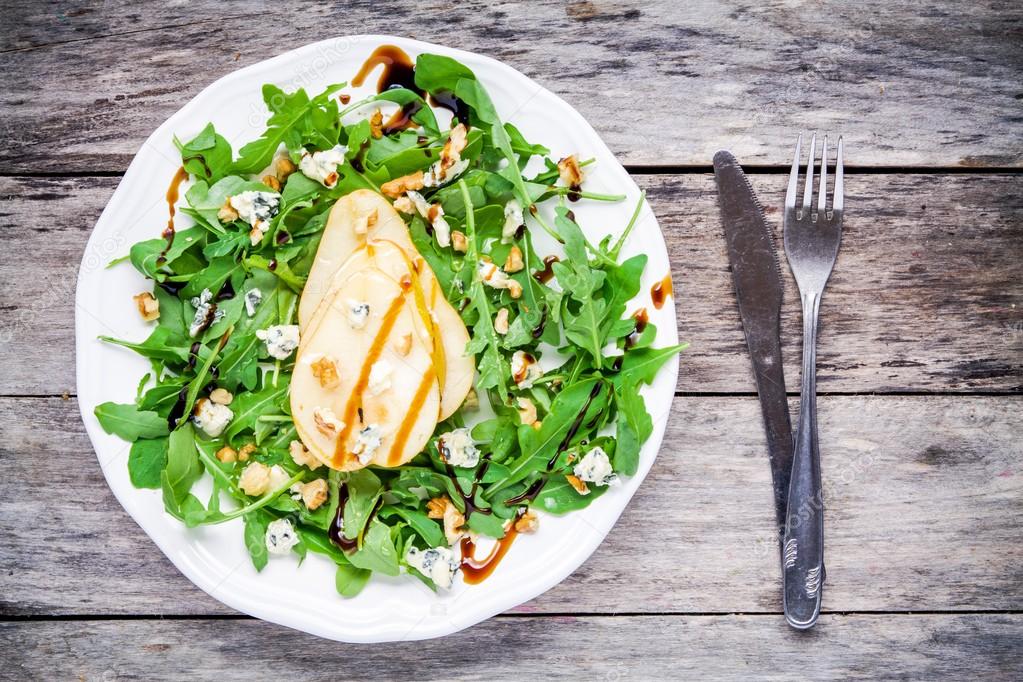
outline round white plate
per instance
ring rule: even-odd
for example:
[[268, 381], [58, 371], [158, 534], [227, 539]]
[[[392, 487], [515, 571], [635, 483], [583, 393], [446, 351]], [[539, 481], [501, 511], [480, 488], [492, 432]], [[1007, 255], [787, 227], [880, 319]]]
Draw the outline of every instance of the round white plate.
[[[211, 121], [236, 149], [259, 134], [268, 114], [260, 94], [264, 82], [315, 93], [327, 84], [350, 81], [368, 55], [380, 44], [396, 44], [413, 57], [426, 51], [450, 56], [469, 66], [488, 89], [502, 118], [515, 124], [528, 140], [548, 146], [554, 159], [573, 153], [597, 161], [587, 168], [587, 191], [626, 194], [628, 200], [614, 204], [582, 201], [572, 205], [580, 225], [594, 239], [623, 230], [640, 195], [637, 187], [593, 129], [571, 106], [516, 70], [487, 57], [427, 43], [390, 36], [352, 36], [315, 43], [232, 73], [209, 86], [156, 130], [139, 151], [97, 223], [83, 257], [76, 298], [77, 389], [83, 418], [107, 481], [120, 503], [174, 564], [201, 589], [232, 608], [260, 618], [328, 638], [352, 642], [376, 642], [430, 638], [454, 632], [536, 597], [570, 575], [600, 544], [648, 472], [660, 446], [676, 382], [678, 359], [666, 364], [653, 386], [644, 389], [655, 431], [642, 450], [639, 471], [583, 510], [560, 517], [542, 515], [539, 532], [518, 539], [491, 578], [474, 587], [458, 581], [449, 593], [435, 594], [411, 577], [375, 577], [358, 597], [346, 600], [335, 594], [333, 562], [311, 553], [300, 567], [295, 557], [274, 559], [261, 573], [255, 572], [243, 543], [241, 521], [190, 530], [164, 512], [159, 491], [134, 489], [125, 466], [130, 445], [102, 431], [92, 411], [104, 401], [130, 402], [149, 363], [134, 353], [96, 340], [102, 334], [134, 340], [144, 339], [150, 331], [138, 314], [131, 296], [152, 286], [128, 264], [104, 267], [138, 241], [158, 237], [168, 219], [165, 191], [181, 162], [172, 138], [189, 139]], [[673, 302], [659, 311], [650, 306], [649, 287], [670, 272], [665, 244], [653, 213], [646, 206], [623, 254], [647, 253], [649, 261], [635, 306], [645, 305], [658, 329], [657, 346], [677, 343]], [[361, 89], [346, 88], [355, 100], [374, 91], [376, 71]], [[538, 238], [538, 253], [555, 252]], [[189, 221], [178, 215], [178, 229]]]

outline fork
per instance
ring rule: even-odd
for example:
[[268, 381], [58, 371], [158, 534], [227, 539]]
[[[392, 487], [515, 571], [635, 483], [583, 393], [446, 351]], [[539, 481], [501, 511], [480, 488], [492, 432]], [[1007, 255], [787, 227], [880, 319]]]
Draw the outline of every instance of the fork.
[[843, 144], [841, 136], [838, 141], [832, 207], [827, 209], [827, 139], [825, 135], [821, 156], [818, 198], [815, 209], [813, 201], [816, 137], [815, 133], [811, 140], [802, 203], [797, 206], [797, 193], [802, 135], [797, 138], [784, 207], [784, 246], [790, 267], [800, 292], [803, 321], [803, 354], [799, 421], [796, 428], [783, 551], [784, 611], [789, 625], [806, 630], [814, 625], [820, 613], [824, 577], [823, 532], [823, 500], [818, 441], [816, 399], [816, 340], [821, 297], [836, 260], [840, 244], [843, 215]]

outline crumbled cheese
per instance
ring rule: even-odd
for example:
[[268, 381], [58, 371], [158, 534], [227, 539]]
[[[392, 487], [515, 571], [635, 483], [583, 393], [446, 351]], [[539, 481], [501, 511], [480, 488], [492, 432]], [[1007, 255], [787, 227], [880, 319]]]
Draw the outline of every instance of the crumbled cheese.
[[460, 561], [448, 547], [439, 547], [421, 550], [411, 545], [406, 552], [405, 559], [408, 564], [433, 581], [436, 586], [445, 589], [450, 589], [454, 577], [460, 566]]
[[347, 148], [341, 144], [324, 151], [320, 151], [310, 154], [306, 152], [300, 160], [299, 169], [305, 176], [317, 181], [329, 188], [333, 188], [337, 183], [339, 178], [336, 167], [344, 163]]
[[190, 337], [195, 337], [203, 331], [211, 326], [223, 318], [226, 313], [219, 309], [213, 299], [213, 295], [210, 289], [206, 288], [201, 291], [200, 295], [191, 299], [191, 303], [195, 310], [194, 318], [190, 325], [189, 332]]
[[349, 325], [354, 329], [362, 329], [367, 323], [370, 312], [370, 308], [369, 303], [352, 300], [347, 300], [346, 303], [347, 308], [346, 315]]
[[244, 305], [248, 317], [253, 317], [262, 299], [262, 294], [260, 290], [254, 288], [247, 291], [244, 296]]
[[513, 239], [519, 227], [524, 223], [523, 210], [519, 202], [515, 199], [512, 199], [505, 205], [504, 212], [505, 221], [502, 228], [502, 243], [510, 243]]
[[414, 208], [423, 218], [427, 217], [431, 205], [426, 200], [421, 193], [413, 190], [409, 190], [406, 195], [411, 201]]
[[382, 432], [377, 424], [370, 424], [358, 432], [355, 444], [352, 449], [353, 454], [357, 456], [360, 463], [367, 464], [372, 458], [376, 450], [380, 447], [382, 440]]
[[511, 281], [506, 272], [494, 263], [481, 260], [478, 265], [478, 271], [481, 281], [485, 284], [496, 289], [509, 289]]
[[618, 483], [618, 476], [614, 472], [607, 453], [600, 447], [594, 447], [573, 467], [573, 474], [583, 481], [593, 483], [599, 486], [604, 486]]
[[520, 388], [530, 388], [536, 380], [542, 377], [543, 372], [534, 358], [526, 352], [519, 350], [514, 353], [511, 360], [511, 367], [512, 377], [516, 384]]
[[474, 467], [478, 464], [480, 456], [468, 428], [457, 428], [440, 436], [437, 440], [437, 446], [443, 460], [450, 465], [458, 467]]
[[423, 186], [428, 188], [437, 187], [451, 183], [461, 175], [468, 167], [470, 163], [468, 159], [458, 159], [455, 163], [445, 170], [441, 167], [442, 161], [439, 161], [434, 164], [424, 173], [423, 180]]
[[286, 360], [295, 350], [299, 344], [299, 325], [275, 325], [263, 330], [256, 330], [256, 337], [264, 341], [269, 355], [277, 360]]
[[278, 490], [289, 480], [290, 476], [281, 466], [275, 464], [270, 468], [269, 475], [269, 490]]
[[286, 519], [277, 519], [269, 524], [265, 536], [265, 542], [268, 552], [273, 555], [287, 555], [299, 542], [299, 538], [290, 520]]
[[225, 405], [218, 404], [206, 398], [201, 398], [196, 404], [193, 420], [196, 425], [209, 436], [215, 438], [222, 434], [233, 417], [233, 411]]
[[229, 198], [230, 205], [237, 211], [238, 215], [243, 221], [265, 233], [270, 221], [279, 211], [281, 196], [276, 192], [255, 191], [249, 190]]
[[390, 378], [392, 371], [392, 366], [385, 360], [381, 359], [374, 363], [370, 371], [368, 379], [368, 383], [366, 391], [369, 396], [375, 396], [391, 388], [391, 382]]
[[430, 224], [436, 236], [438, 244], [442, 247], [448, 247], [451, 243], [451, 228], [445, 217], [443, 207], [439, 203], [431, 205], [418, 191], [410, 190], [405, 195], [416, 212]]

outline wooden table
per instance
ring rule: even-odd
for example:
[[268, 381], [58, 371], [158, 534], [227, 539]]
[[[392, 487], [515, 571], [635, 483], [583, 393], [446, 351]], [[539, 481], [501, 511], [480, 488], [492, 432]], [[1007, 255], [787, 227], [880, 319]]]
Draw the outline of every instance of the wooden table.
[[[1018, 3], [693, 2], [449, 3], [426, 2], [254, 3], [200, 1], [157, 4], [7, 0], [0, 35], [0, 213], [4, 240], [0, 274], [0, 675], [7, 679], [251, 679], [269, 675], [301, 678], [540, 679], [555, 675], [601, 680], [707, 678], [1019, 678], [1023, 673], [1023, 181], [1023, 11]], [[157, 125], [218, 76], [305, 43], [340, 34], [398, 33], [473, 50], [504, 60], [567, 99], [589, 119], [648, 193], [672, 252], [680, 336], [688, 341], [665, 445], [650, 476], [600, 550], [569, 579], [538, 599], [457, 635], [424, 643], [348, 647], [235, 614], [189, 584], [124, 512], [107, 489], [78, 415], [73, 366], [73, 284], [88, 234], [137, 148]], [[843, 133], [847, 147], [847, 221], [841, 254], [825, 299], [819, 352], [820, 432], [827, 501], [828, 578], [821, 622], [811, 633], [790, 631], [782, 617], [768, 465], [752, 379], [732, 291], [709, 163], [715, 149], [729, 148], [746, 164], [775, 224], [795, 134], [814, 129]], [[799, 316], [795, 286], [788, 280], [784, 332], [789, 387], [799, 386]]]

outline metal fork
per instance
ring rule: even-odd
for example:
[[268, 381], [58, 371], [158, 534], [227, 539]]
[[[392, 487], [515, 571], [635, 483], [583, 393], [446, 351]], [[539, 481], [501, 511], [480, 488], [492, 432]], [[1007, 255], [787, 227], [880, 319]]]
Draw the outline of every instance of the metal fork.
[[803, 321], [803, 352], [800, 411], [796, 433], [788, 501], [783, 557], [784, 609], [787, 621], [795, 628], [804, 629], [812, 627], [819, 616], [824, 578], [823, 531], [823, 498], [818, 444], [815, 371], [818, 318], [822, 294], [836, 260], [840, 244], [843, 215], [843, 141], [839, 136], [832, 206], [827, 208], [827, 139], [825, 135], [821, 156], [818, 200], [815, 207], [813, 201], [816, 137], [815, 133], [811, 140], [802, 203], [797, 206], [797, 191], [802, 135], [797, 140], [784, 207], [784, 245], [790, 268], [800, 291]]

